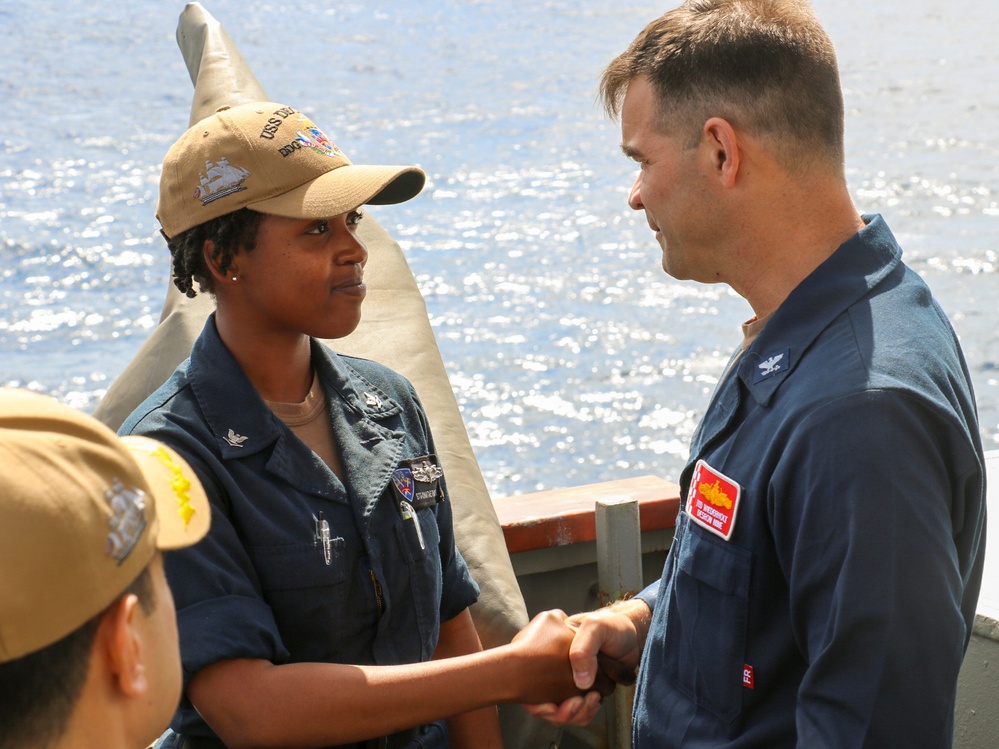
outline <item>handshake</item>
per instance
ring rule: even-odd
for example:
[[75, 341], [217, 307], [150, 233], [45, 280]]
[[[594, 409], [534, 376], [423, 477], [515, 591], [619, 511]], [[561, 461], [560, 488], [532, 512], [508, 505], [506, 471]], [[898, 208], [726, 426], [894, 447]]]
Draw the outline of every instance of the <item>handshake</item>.
[[616, 684], [629, 685], [635, 682], [639, 660], [648, 630], [651, 612], [647, 604], [639, 598], [616, 602], [599, 610], [567, 617], [561, 610], [547, 611], [536, 616], [508, 645], [511, 659], [519, 665], [514, 679], [519, 686], [516, 701], [523, 702], [528, 712], [555, 725], [585, 725], [591, 721], [599, 709], [602, 697], [612, 692]]

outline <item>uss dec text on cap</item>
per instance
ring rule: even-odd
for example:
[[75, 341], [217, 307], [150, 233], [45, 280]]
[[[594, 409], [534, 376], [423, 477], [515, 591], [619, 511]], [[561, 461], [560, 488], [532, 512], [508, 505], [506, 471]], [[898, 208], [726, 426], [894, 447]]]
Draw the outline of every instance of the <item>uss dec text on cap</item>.
[[296, 109], [274, 102], [258, 102], [223, 108], [192, 126], [168, 151], [162, 167], [157, 217], [168, 239], [211, 219], [245, 208], [289, 218], [304, 219], [330, 218], [351, 211], [364, 204], [391, 204], [407, 201], [421, 192], [427, 176], [416, 166], [355, 165], [308, 117]]

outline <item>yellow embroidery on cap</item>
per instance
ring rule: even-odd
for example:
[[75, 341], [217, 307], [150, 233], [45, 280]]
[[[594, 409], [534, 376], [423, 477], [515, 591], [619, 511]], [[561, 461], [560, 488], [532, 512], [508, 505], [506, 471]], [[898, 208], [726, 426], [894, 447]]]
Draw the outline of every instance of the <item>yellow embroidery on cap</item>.
[[192, 483], [183, 475], [181, 467], [174, 462], [169, 455], [161, 446], [151, 453], [172, 472], [171, 487], [177, 497], [179, 513], [186, 527], [195, 513], [195, 509], [191, 504], [189, 492]]
[[732, 501], [720, 487], [720, 481], [716, 481], [713, 485], [702, 483], [698, 486], [698, 491], [710, 504], [728, 509], [731, 509], [733, 505]]

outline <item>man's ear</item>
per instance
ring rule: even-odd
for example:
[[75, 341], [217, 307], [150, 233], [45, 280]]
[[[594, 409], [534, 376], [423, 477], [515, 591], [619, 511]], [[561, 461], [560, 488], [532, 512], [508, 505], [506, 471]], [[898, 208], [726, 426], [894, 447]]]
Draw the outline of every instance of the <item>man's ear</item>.
[[216, 284], [223, 284], [231, 282], [234, 277], [238, 277], [238, 266], [234, 257], [227, 270], [224, 274], [213, 257], [215, 250], [214, 242], [210, 240], [205, 240], [203, 247], [203, 255], [205, 266], [211, 274]]
[[742, 165], [741, 143], [735, 128], [725, 119], [718, 117], [713, 117], [704, 122], [703, 133], [711, 149], [710, 156], [712, 160], [712, 167], [716, 176], [720, 181], [723, 187], [729, 188], [734, 187], [738, 173]]
[[125, 695], [131, 697], [140, 695], [148, 691], [149, 685], [146, 663], [145, 643], [137, 626], [139, 604], [138, 597], [130, 593], [118, 598], [105, 613], [99, 626], [96, 646], [101, 647], [106, 658], [107, 669], [115, 681], [118, 690]]

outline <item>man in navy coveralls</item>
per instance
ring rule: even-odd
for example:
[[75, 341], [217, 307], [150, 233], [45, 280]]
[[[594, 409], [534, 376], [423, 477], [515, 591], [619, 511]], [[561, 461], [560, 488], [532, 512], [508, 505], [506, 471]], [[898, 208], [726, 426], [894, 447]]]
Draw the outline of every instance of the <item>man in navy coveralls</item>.
[[[899, 245], [880, 215], [860, 215], [850, 198], [844, 172], [843, 103], [833, 46], [805, 2], [794, 0], [692, 0], [652, 22], [604, 72], [601, 90], [608, 112], [620, 118], [624, 154], [641, 165], [628, 204], [644, 213], [662, 249], [662, 267], [673, 278], [727, 284], [747, 300], [755, 312], [694, 436], [689, 460], [680, 478], [681, 502], [675, 537], [661, 580], [633, 599], [568, 620], [578, 630], [570, 653], [578, 687], [588, 688], [596, 674], [598, 652], [637, 676], [633, 737], [635, 748], [950, 747], [952, 740], [957, 677], [972, 629], [984, 555], [984, 467], [970, 378], [954, 331], [923, 281], [902, 263]], [[596, 693], [530, 709], [556, 723], [586, 723], [599, 707]]]

